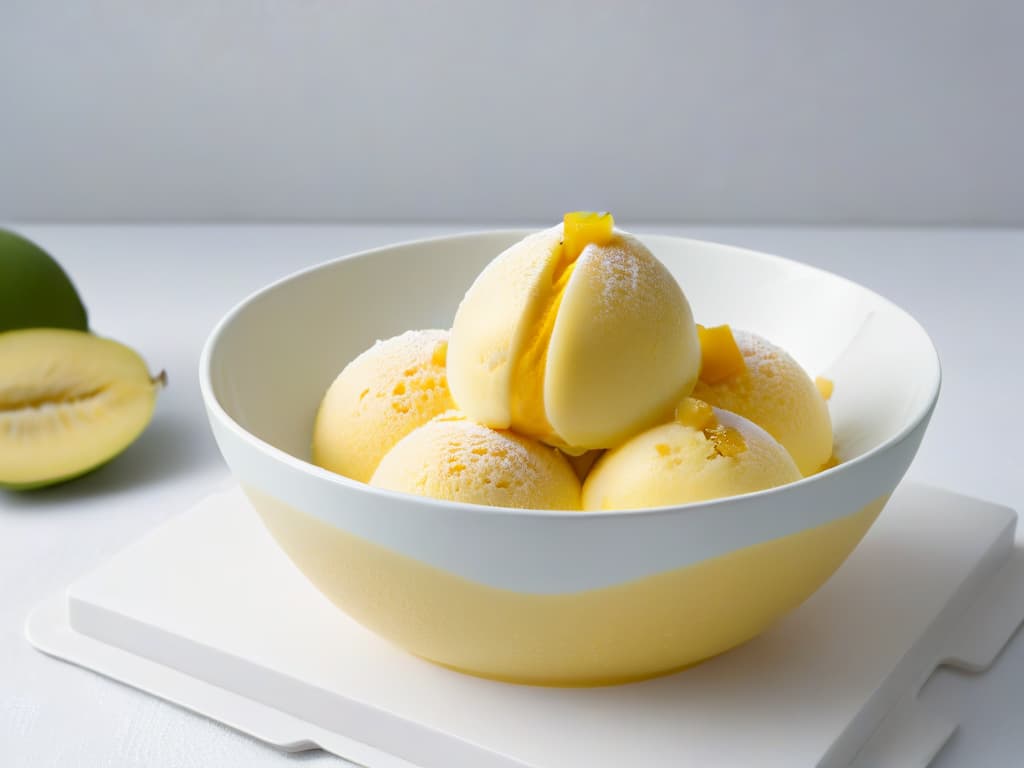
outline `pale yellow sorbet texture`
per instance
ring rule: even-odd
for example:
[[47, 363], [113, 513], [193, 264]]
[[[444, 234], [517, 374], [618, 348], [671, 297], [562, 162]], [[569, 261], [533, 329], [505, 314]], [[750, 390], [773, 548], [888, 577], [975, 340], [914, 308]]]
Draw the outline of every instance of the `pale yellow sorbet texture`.
[[752, 333], [735, 329], [734, 336], [746, 363], [746, 372], [714, 384], [699, 381], [692, 395], [719, 408], [739, 414], [763, 428], [788, 450], [804, 477], [817, 472], [833, 455], [833, 436], [828, 406], [814, 382], [804, 370], [785, 350]]
[[313, 461], [320, 466], [362, 482], [368, 482], [381, 459], [397, 442], [417, 427], [454, 407], [447, 383], [446, 357], [449, 332], [442, 330], [422, 330], [407, 332], [376, 344], [348, 364], [332, 384], [321, 404], [315, 423], [312, 450]]
[[510, 432], [494, 430], [453, 413], [442, 416], [415, 430], [402, 440], [384, 457], [372, 478], [371, 486], [450, 501], [505, 507], [575, 511], [580, 509], [580, 483], [573, 468], [559, 451], [536, 441]]
[[715, 441], [701, 429], [673, 422], [649, 430], [605, 454], [590, 472], [583, 489], [583, 508], [589, 511], [635, 509], [685, 504], [764, 490], [800, 479], [800, 473], [790, 456], [769, 434], [746, 419], [716, 408], [714, 412], [718, 425], [738, 430], [746, 449], [734, 456], [721, 455], [716, 448]]
[[495, 258], [471, 285], [455, 316], [448, 360], [449, 379], [455, 401], [468, 416], [492, 428], [516, 430], [577, 455], [591, 449], [608, 448], [670, 416], [674, 404], [692, 389], [700, 364], [699, 343], [689, 304], [675, 279], [638, 239], [616, 230], [608, 243], [586, 245], [577, 258], [562, 251], [562, 224], [523, 239]]

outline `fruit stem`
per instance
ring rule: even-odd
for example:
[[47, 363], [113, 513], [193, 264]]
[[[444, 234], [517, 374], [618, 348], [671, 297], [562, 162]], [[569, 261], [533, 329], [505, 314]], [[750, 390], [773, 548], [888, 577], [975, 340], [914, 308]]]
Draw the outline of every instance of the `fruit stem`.
[[161, 370], [159, 374], [151, 378], [151, 382], [157, 390], [166, 388], [168, 384], [168, 376], [166, 370]]

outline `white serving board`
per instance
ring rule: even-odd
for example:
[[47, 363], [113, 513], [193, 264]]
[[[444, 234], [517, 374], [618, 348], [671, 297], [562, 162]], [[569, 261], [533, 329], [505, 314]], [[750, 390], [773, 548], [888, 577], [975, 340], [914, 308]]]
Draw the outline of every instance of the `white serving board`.
[[35, 610], [28, 622], [28, 637], [39, 649], [199, 712], [288, 751], [320, 747], [367, 768], [595, 768], [717, 766], [927, 766], [956, 725], [934, 719], [916, 703], [917, 692], [938, 665], [948, 662], [972, 670], [986, 669], [1024, 617], [1024, 554], [1013, 545], [1017, 514], [1006, 508], [927, 487], [901, 486], [860, 547], [821, 591], [764, 635], [740, 648], [677, 675], [625, 686], [589, 689], [543, 689], [492, 682], [441, 669], [402, 652], [355, 624], [311, 587], [275, 545], [238, 489], [206, 498]]

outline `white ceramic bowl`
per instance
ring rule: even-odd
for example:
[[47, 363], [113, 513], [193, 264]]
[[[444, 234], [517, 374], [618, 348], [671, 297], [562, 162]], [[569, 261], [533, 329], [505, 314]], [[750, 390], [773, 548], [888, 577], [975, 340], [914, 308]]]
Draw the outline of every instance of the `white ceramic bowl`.
[[461, 297], [483, 266], [525, 232], [501, 231], [406, 243], [342, 258], [286, 278], [251, 296], [229, 312], [209, 337], [199, 368], [204, 401], [219, 448], [275, 539], [314, 585], [359, 622], [408, 650], [432, 661], [483, 676], [539, 684], [597, 684], [633, 680], [681, 668], [745, 642], [816, 591], [858, 543], [911, 463], [936, 401], [941, 377], [936, 352], [925, 331], [908, 314], [874, 293], [837, 276], [792, 261], [727, 246], [663, 236], [642, 237], [682, 284], [699, 322], [753, 330], [786, 348], [811, 372], [836, 381], [831, 406], [840, 466], [800, 482], [756, 494], [676, 507], [624, 512], [572, 513], [504, 509], [443, 502], [379, 490], [316, 467], [308, 461], [313, 419], [320, 398], [343, 365], [375, 341], [413, 328], [448, 327]]

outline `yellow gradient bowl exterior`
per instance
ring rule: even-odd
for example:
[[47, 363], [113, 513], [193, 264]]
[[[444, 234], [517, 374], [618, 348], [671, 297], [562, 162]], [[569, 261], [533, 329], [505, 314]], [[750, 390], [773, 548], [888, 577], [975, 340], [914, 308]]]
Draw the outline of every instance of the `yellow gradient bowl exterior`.
[[539, 685], [600, 685], [634, 681], [680, 669], [746, 642], [813, 593], [846, 558], [878, 516], [886, 496], [841, 519], [771, 541], [760, 543], [685, 567], [607, 587], [562, 594], [528, 594], [482, 585], [384, 548], [334, 527], [257, 491], [248, 490], [248, 496], [279, 545], [325, 595], [363, 625], [418, 656], [455, 669], [490, 678]]
[[937, 356], [928, 336], [910, 316], [864, 288], [798, 263], [735, 248], [663, 236], [641, 237], [679, 280], [700, 322], [752, 329], [789, 350], [809, 371], [835, 380], [832, 409], [840, 466], [791, 485], [735, 498], [651, 510], [587, 513], [504, 509], [448, 503], [375, 489], [316, 467], [307, 461], [314, 414], [324, 390], [345, 363], [374, 341], [411, 328], [444, 327], [474, 276], [495, 254], [522, 236], [521, 232], [491, 232], [403, 244], [334, 261], [280, 281], [239, 304], [215, 329], [204, 351], [199, 378], [217, 444], [273, 537], [317, 589], [364, 626], [415, 655], [463, 672], [507, 681], [543, 685], [599, 685], [633, 681], [684, 668], [750, 640], [818, 589], [843, 562], [870, 527], [915, 455], [937, 397], [940, 377]]

